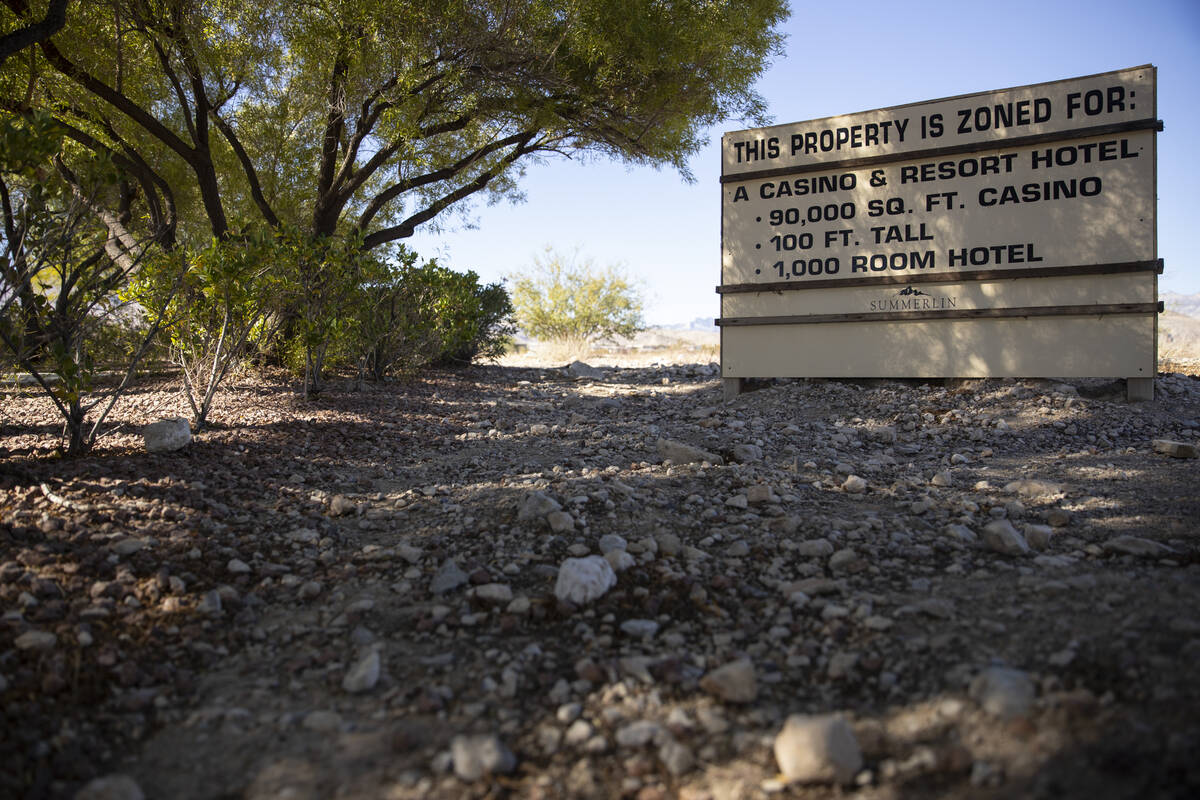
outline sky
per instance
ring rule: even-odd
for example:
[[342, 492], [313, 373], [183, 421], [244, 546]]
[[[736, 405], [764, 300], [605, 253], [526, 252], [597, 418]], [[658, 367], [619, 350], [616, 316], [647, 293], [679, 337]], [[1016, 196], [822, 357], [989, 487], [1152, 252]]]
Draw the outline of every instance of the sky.
[[[776, 125], [958, 95], [1084, 76], [1148, 64], [1158, 67], [1158, 116], [1165, 128], [1158, 136], [1158, 250], [1166, 265], [1158, 289], [1187, 294], [1200, 292], [1200, 260], [1195, 253], [1200, 211], [1200, 0], [984, 2], [962, 0], [893, 2], [807, 3], [792, 0], [792, 16], [784, 25], [785, 49], [756, 84]], [[529, 166], [521, 185], [524, 202], [475, 205], [469, 214], [470, 226], [458, 223], [438, 233], [419, 231], [406, 245], [458, 271], [473, 270], [487, 283], [524, 271], [546, 248], [603, 266], [618, 265], [642, 283], [647, 324], [666, 325], [719, 316], [721, 194], [719, 185], [721, 133], [750, 127], [734, 119], [711, 130], [710, 143], [688, 161], [695, 180], [687, 184], [675, 169], [631, 168], [614, 160], [557, 158]]]

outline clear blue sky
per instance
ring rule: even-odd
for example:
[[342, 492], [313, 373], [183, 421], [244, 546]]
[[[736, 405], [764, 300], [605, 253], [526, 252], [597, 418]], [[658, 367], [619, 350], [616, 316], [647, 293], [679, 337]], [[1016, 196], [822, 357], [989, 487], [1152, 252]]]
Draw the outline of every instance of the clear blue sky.
[[[1159, 256], [1166, 261], [1159, 291], [1200, 292], [1200, 261], [1195, 252], [1200, 220], [1200, 0], [987, 2], [964, 0], [909, 2], [805, 3], [793, 0], [785, 52], [757, 84], [776, 123], [787, 123], [962, 94], [1087, 75], [1151, 63], [1158, 67], [1158, 115], [1166, 127], [1158, 136]], [[720, 135], [747, 126], [733, 120], [712, 130], [710, 144], [689, 161], [696, 181], [688, 185], [674, 170], [632, 169], [616, 162], [555, 159], [530, 167], [522, 184], [525, 203], [479, 204], [472, 210], [473, 230], [457, 225], [438, 234], [420, 232], [406, 244], [456, 270], [474, 269], [488, 282], [522, 270], [545, 246], [586, 257], [601, 265], [619, 263], [645, 283], [648, 323], [667, 324], [720, 315], [714, 288], [720, 281]]]

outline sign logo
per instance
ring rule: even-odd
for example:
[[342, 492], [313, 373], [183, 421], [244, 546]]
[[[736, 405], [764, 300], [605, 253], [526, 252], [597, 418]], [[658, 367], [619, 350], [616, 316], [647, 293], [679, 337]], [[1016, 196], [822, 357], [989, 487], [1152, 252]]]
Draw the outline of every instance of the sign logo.
[[909, 286], [905, 286], [889, 298], [881, 300], [870, 300], [868, 306], [868, 310], [886, 312], [940, 310], [957, 308], [957, 298], [931, 294]]

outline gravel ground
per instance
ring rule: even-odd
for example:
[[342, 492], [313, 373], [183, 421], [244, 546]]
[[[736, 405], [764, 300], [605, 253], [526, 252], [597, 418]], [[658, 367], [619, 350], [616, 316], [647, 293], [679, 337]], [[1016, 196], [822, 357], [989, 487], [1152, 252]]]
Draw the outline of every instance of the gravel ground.
[[1154, 403], [1125, 404], [1121, 385], [1101, 381], [775, 382], [723, 404], [715, 364], [590, 370], [483, 367], [359, 390], [338, 383], [309, 404], [280, 382], [245, 381], [223, 394], [211, 427], [178, 453], [144, 453], [139, 426], [184, 410], [170, 384], [144, 385], [116, 410], [122, 427], [85, 460], [56, 459], [57, 426], [47, 404], [22, 389], [0, 395], [0, 797], [212, 798], [607, 797], [666, 798], [1196, 797], [1200, 790], [1200, 685], [1200, 472], [1200, 379], [1161, 375]]

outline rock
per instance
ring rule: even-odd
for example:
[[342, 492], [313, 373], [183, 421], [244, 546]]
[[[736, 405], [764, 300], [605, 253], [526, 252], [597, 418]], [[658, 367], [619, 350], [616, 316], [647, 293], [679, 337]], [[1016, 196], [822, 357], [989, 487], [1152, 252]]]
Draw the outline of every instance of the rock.
[[726, 702], [737, 703], [751, 703], [757, 697], [757, 685], [755, 671], [752, 663], [746, 659], [740, 659], [724, 665], [706, 674], [699, 682], [700, 687], [705, 691]]
[[649, 720], [637, 720], [618, 728], [614, 737], [618, 746], [629, 748], [641, 747], [653, 741], [665, 734], [665, 730], [659, 723]]
[[310, 600], [318, 596], [324, 588], [319, 581], [314, 581], [310, 580], [301, 584], [297, 592], [298, 599], [302, 601]]
[[665, 460], [669, 460], [676, 464], [681, 464], [707, 462], [716, 465], [725, 463], [721, 457], [698, 448], [681, 442], [663, 439], [658, 439], [656, 443], [658, 454]]
[[473, 782], [491, 774], [508, 774], [516, 768], [516, 757], [496, 734], [456, 735], [451, 742], [451, 753], [455, 775], [464, 782]]
[[863, 756], [850, 724], [840, 715], [811, 716], [796, 714], [790, 716], [774, 741], [774, 753], [781, 772], [789, 782], [806, 783], [829, 783], [846, 784], [852, 782], [863, 765]]
[[541, 492], [533, 492], [526, 498], [518, 512], [518, 521], [527, 521], [541, 519], [554, 512], [561, 511], [562, 507], [556, 500]]
[[763, 453], [762, 448], [754, 444], [742, 443], [734, 446], [731, 451], [731, 460], [737, 463], [747, 464], [763, 460]]
[[988, 713], [1003, 719], [1008, 719], [1026, 715], [1032, 708], [1035, 695], [1035, 687], [1029, 675], [1022, 671], [1005, 667], [989, 667], [974, 678], [969, 689], [969, 695]]
[[1159, 439], [1152, 442], [1154, 452], [1167, 455], [1174, 458], [1186, 459], [1189, 458], [1197, 458], [1198, 454], [1197, 445], [1171, 440]]
[[1018, 494], [1023, 497], [1027, 498], [1052, 497], [1062, 494], [1064, 488], [1061, 484], [1035, 479], [1022, 479], [1005, 484], [1004, 491], [1011, 494]]
[[667, 738], [660, 747], [658, 753], [659, 759], [671, 775], [677, 778], [691, 771], [695, 765], [695, 756], [690, 748], [672, 738]]
[[774, 495], [769, 485], [759, 484], [747, 488], [745, 494], [750, 504], [758, 504], [772, 502], [778, 502], [778, 497]]
[[1049, 545], [1054, 534], [1053, 528], [1047, 525], [1041, 525], [1031, 524], [1025, 526], [1024, 531], [1025, 538], [1029, 546], [1034, 550], [1041, 551], [1046, 549]]
[[639, 619], [630, 619], [621, 623], [620, 627], [621, 631], [630, 636], [636, 638], [648, 639], [653, 637], [657, 632], [659, 628], [659, 623], [653, 620]]
[[227, 571], [233, 574], [247, 574], [251, 572], [251, 567], [239, 559], [234, 558], [229, 561], [226, 567]]
[[337, 712], [326, 710], [315, 710], [305, 715], [303, 725], [306, 729], [320, 733], [332, 733], [340, 730], [342, 723], [342, 718]]
[[329, 512], [332, 516], [344, 516], [356, 513], [357, 509], [357, 504], [353, 501], [343, 495], [339, 494], [330, 499]]
[[1106, 541], [1101, 545], [1106, 552], [1129, 555], [1156, 557], [1168, 557], [1176, 553], [1172, 548], [1149, 539], [1127, 535], [1122, 535]]
[[487, 583], [479, 586], [475, 588], [475, 597], [480, 600], [488, 603], [497, 604], [508, 603], [513, 600], [513, 593], [511, 587], [506, 584], [494, 583]]
[[556, 534], [571, 532], [575, 530], [574, 520], [570, 513], [563, 511], [553, 511], [546, 515], [546, 520], [552, 532]]
[[578, 379], [600, 379], [604, 377], [605, 373], [601, 369], [593, 367], [581, 361], [577, 360], [571, 363], [564, 368], [566, 374], [570, 377]]
[[865, 492], [868, 486], [867, 481], [862, 477], [855, 475], [849, 475], [842, 484], [843, 491], [852, 494], [860, 494]]
[[378, 650], [372, 650], [349, 670], [343, 679], [342, 686], [345, 691], [352, 693], [360, 693], [369, 691], [374, 688], [380, 678], [381, 668], [381, 658]]
[[944, 470], [935, 474], [930, 480], [930, 484], [937, 487], [949, 487], [953, 485], [953, 476], [950, 470]]
[[181, 449], [191, 442], [192, 437], [188, 419], [181, 417], [175, 418], [166, 418], [146, 426], [143, 430], [144, 445], [147, 452], [154, 453], [171, 452]]
[[633, 556], [624, 550], [610, 550], [604, 555], [604, 559], [608, 562], [614, 571], [619, 573], [635, 565], [636, 561]]
[[555, 589], [555, 594], [558, 599], [579, 605], [593, 601], [604, 594], [616, 584], [617, 580], [615, 572], [607, 560], [600, 556], [590, 556], [583, 558], [567, 558], [559, 568]]
[[13, 641], [18, 650], [31, 651], [46, 651], [54, 648], [57, 643], [57, 636], [53, 632], [32, 630], [20, 635]]
[[823, 538], [806, 541], [796, 543], [794, 550], [795, 554], [802, 557], [813, 558], [821, 558], [831, 556], [834, 552], [834, 547], [827, 539]]
[[981, 536], [982, 544], [987, 548], [995, 552], [1007, 555], [1023, 555], [1029, 553], [1029, 546], [1020, 532], [1019, 533], [1007, 519], [997, 519], [984, 526]]
[[625, 538], [619, 535], [610, 533], [603, 536], [599, 539], [598, 546], [601, 554], [606, 554], [617, 549], [623, 551], [627, 549], [627, 542]]
[[120, 540], [111, 546], [112, 552], [119, 556], [126, 557], [142, 550], [146, 548], [146, 542], [139, 538], [131, 537]]
[[93, 779], [75, 794], [75, 800], [144, 800], [144, 794], [140, 787], [132, 777], [122, 774], [113, 774]]
[[439, 571], [432, 580], [430, 586], [430, 592], [434, 594], [443, 594], [468, 583], [470, 577], [451, 559], [447, 559]]

